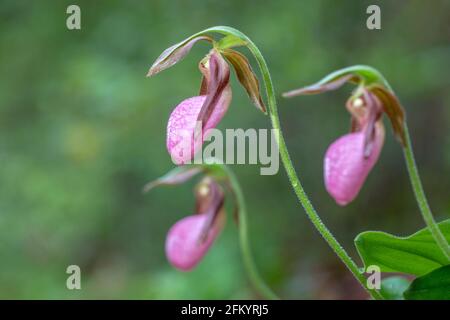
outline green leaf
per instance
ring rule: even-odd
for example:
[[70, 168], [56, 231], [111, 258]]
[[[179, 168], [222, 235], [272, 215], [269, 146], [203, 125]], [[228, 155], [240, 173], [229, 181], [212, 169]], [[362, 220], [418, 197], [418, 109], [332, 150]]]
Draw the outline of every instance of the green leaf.
[[218, 33], [224, 36], [219, 42], [223, 43], [214, 45], [220, 49], [238, 46], [248, 45], [248, 41], [250, 41], [243, 33], [231, 27], [223, 26], [216, 26], [214, 27], [208, 28], [192, 35], [186, 39], [166, 49], [155, 61], [146, 76], [152, 76], [172, 66], [185, 57], [196, 42], [200, 40], [205, 40], [214, 44], [214, 39], [208, 34], [213, 33]]
[[409, 287], [410, 281], [403, 277], [399, 276], [393, 276], [382, 280], [381, 285], [380, 293], [382, 294], [385, 299], [394, 300], [403, 300], [403, 294], [405, 290]]
[[220, 50], [222, 50], [234, 47], [242, 46], [246, 46], [247, 44], [247, 42], [240, 38], [234, 35], [231, 34], [224, 37], [220, 40], [218, 42], [216, 45], [216, 47]]
[[[398, 237], [383, 232], [369, 231], [359, 234], [355, 239], [355, 244], [359, 254], [363, 261], [366, 268], [371, 265], [375, 265], [379, 266], [382, 272], [399, 272], [421, 276], [441, 267], [448, 264], [448, 260], [437, 245], [433, 237], [428, 229], [423, 229], [408, 237]], [[439, 223], [440, 229], [448, 241], [450, 241], [450, 219]]]
[[450, 265], [446, 265], [427, 274], [414, 280], [411, 284], [409, 288], [404, 292], [405, 299], [412, 300], [450, 300]]
[[192, 47], [196, 42], [201, 40], [205, 40], [209, 42], [213, 42], [213, 38], [209, 36], [205, 35], [194, 35], [166, 49], [162, 53], [156, 60], [151, 67], [147, 74], [148, 77], [152, 76], [172, 66], [184, 58], [190, 51]]
[[214, 157], [204, 158], [204, 163], [200, 165], [207, 174], [214, 177], [217, 180], [222, 180], [227, 179], [228, 175], [228, 171], [226, 170], [229, 170], [226, 166], [222, 161]]
[[189, 180], [198, 174], [203, 172], [213, 177], [217, 180], [221, 180], [226, 179], [228, 174], [226, 166], [218, 159], [213, 157], [204, 159], [204, 163], [200, 164], [190, 164], [176, 167], [171, 170], [164, 175], [157, 179], [149, 182], [142, 188], [144, 193], [148, 192], [154, 188], [163, 185], [176, 185], [181, 184]]

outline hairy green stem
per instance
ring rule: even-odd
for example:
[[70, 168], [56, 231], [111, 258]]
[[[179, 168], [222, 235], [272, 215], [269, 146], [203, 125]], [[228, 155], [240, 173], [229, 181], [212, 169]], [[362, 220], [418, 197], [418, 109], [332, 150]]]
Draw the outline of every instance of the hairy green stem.
[[404, 152], [405, 160], [413, 190], [419, 207], [424, 220], [433, 237], [440, 248], [450, 262], [450, 247], [446, 239], [439, 228], [434, 218], [427, 201], [415, 161], [409, 131], [405, 121], [405, 127], [406, 145], [404, 148]]
[[325, 225], [324, 224], [312, 205], [301, 184], [289, 155], [287, 147], [281, 130], [274, 89], [269, 70], [265, 60], [258, 48], [248, 37], [236, 29], [228, 27], [214, 27], [205, 30], [199, 33], [200, 34], [211, 32], [217, 32], [224, 35], [233, 35], [245, 41], [248, 48], [254, 56], [260, 68], [267, 95], [271, 122], [273, 127], [277, 133], [276, 137], [282, 161], [292, 186], [298, 198], [314, 226], [341, 260], [347, 267], [360, 284], [365, 288], [374, 299], [383, 299], [382, 295], [376, 290], [368, 287], [366, 278], [363, 273]]
[[245, 199], [239, 183], [234, 173], [225, 166], [224, 167], [233, 191], [236, 197], [238, 208], [238, 221], [240, 240], [240, 245], [245, 267], [246, 267], [248, 273], [251, 281], [257, 290], [265, 299], [278, 300], [279, 298], [268, 286], [261, 277], [257, 269], [252, 257], [248, 235], [247, 215]]

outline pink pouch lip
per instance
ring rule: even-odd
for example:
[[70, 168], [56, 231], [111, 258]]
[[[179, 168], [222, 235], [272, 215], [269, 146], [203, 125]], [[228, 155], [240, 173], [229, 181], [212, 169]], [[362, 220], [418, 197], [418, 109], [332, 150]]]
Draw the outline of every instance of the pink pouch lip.
[[384, 130], [382, 125], [377, 125], [372, 150], [368, 157], [364, 157], [364, 132], [362, 131], [347, 134], [339, 138], [329, 146], [324, 159], [324, 175], [325, 185], [328, 192], [335, 200], [338, 204], [342, 206], [346, 205], [355, 199], [362, 187], [368, 175], [378, 160], [384, 141]]
[[206, 238], [202, 239], [201, 238], [205, 223], [208, 221], [208, 214], [196, 214], [181, 219], [172, 226], [167, 235], [165, 247], [166, 255], [170, 263], [176, 268], [182, 271], [190, 271], [199, 263], [206, 254], [223, 227], [223, 218], [219, 216], [217, 220], [209, 230]]

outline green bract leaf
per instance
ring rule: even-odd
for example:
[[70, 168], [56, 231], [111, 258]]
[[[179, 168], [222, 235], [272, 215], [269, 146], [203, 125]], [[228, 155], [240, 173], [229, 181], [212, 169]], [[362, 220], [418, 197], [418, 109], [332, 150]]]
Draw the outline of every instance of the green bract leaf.
[[[425, 228], [408, 237], [398, 237], [383, 232], [369, 231], [359, 234], [355, 239], [355, 244], [359, 254], [363, 261], [365, 266], [375, 265], [379, 266], [382, 272], [401, 272], [420, 276], [428, 273], [436, 269], [448, 264], [448, 260], [437, 245], [429, 230]], [[450, 219], [438, 224], [440, 229], [448, 241], [450, 241]]]
[[187, 165], [183, 166], [176, 167], [171, 170], [163, 176], [157, 179], [146, 184], [143, 189], [143, 192], [147, 192], [156, 187], [162, 185], [175, 185], [183, 183], [187, 181], [202, 171], [202, 168], [196, 166]]
[[325, 77], [316, 83], [312, 84], [312, 85], [290, 91], [283, 94], [284, 97], [292, 97], [300, 95], [305, 95], [316, 94], [332, 90], [336, 90], [347, 82], [352, 82], [357, 84], [364, 83], [364, 85], [377, 84], [377, 83], [382, 85], [390, 90], [390, 86], [380, 73], [375, 69], [371, 67], [362, 65], [357, 65], [335, 71]]
[[240, 38], [234, 35], [227, 35], [217, 42], [216, 47], [220, 50], [222, 50], [234, 47], [243, 46], [247, 45], [247, 42]]
[[379, 71], [369, 66], [363, 65], [356, 65], [352, 66], [338, 70], [330, 74], [318, 82], [321, 83], [325, 83], [337, 78], [350, 74], [357, 76], [361, 80], [363, 80], [366, 86], [375, 83], [381, 84], [387, 88], [390, 89], [389, 85], [385, 79]]
[[[311, 95], [338, 89], [346, 83], [349, 82], [356, 84], [359, 86], [348, 102], [352, 103], [355, 99], [368, 92], [375, 95], [380, 102], [383, 110], [389, 118], [396, 136], [403, 146], [406, 146], [406, 139], [404, 127], [405, 112], [398, 99], [381, 73], [372, 67], [357, 65], [335, 71], [322, 79], [318, 82], [308, 86], [283, 93], [283, 97], [292, 97], [300, 95]], [[367, 99], [365, 102], [368, 103]]]
[[409, 288], [404, 292], [405, 299], [412, 300], [450, 300], [450, 265], [442, 267], [414, 280], [411, 284]]
[[394, 300], [403, 300], [403, 294], [410, 284], [410, 281], [403, 277], [399, 276], [392, 276], [382, 280], [380, 293], [382, 294], [385, 299]]
[[147, 76], [152, 76], [172, 66], [178, 62], [186, 56], [189, 52], [192, 47], [197, 41], [202, 40], [206, 40], [213, 43], [213, 39], [209, 36], [205, 35], [194, 35], [170, 47], [163, 51], [163, 52], [156, 60], [153, 64], [148, 72]]
[[230, 38], [223, 41], [234, 43], [234, 44], [241, 43], [240, 45], [247, 45], [248, 43], [246, 36], [239, 31], [233, 28], [225, 26], [216, 26], [203, 30], [168, 48], [161, 54], [153, 64], [148, 73], [147, 76], [153, 76], [161, 71], [170, 67], [185, 57], [195, 43], [200, 40], [205, 40], [214, 43], [214, 39], [208, 34], [213, 33], [218, 33], [225, 36], [226, 39], [229, 36], [235, 39]]
[[181, 184], [189, 180], [196, 175], [203, 172], [213, 177], [217, 180], [221, 180], [227, 177], [227, 170], [224, 164], [219, 160], [213, 157], [204, 159], [204, 163], [200, 164], [195, 164], [179, 166], [171, 170], [163, 176], [146, 184], [143, 188], [143, 192], [147, 192], [156, 187], [162, 185], [176, 185]]

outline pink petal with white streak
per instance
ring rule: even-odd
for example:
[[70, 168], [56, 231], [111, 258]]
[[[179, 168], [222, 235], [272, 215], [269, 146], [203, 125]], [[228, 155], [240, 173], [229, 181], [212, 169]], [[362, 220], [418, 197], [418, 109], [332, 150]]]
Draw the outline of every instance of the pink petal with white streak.
[[166, 249], [166, 255], [170, 263], [176, 268], [182, 271], [188, 271], [195, 267], [202, 259], [220, 232], [222, 224], [220, 222], [213, 225], [208, 232], [207, 237], [202, 241], [200, 240], [209, 216], [206, 214], [198, 214], [186, 217], [175, 223], [169, 231], [166, 240], [165, 251]]
[[359, 132], [347, 134], [341, 137], [331, 144], [326, 153], [324, 161], [324, 175], [326, 188], [328, 192], [335, 200], [338, 204], [343, 206], [353, 201], [358, 194], [368, 175], [375, 164], [380, 154], [384, 141], [384, 128], [381, 126], [376, 126], [376, 135], [371, 153], [366, 159], [364, 156], [364, 132]]
[[188, 163], [201, 148], [204, 138], [208, 133], [209, 129], [216, 127], [225, 114], [230, 104], [232, 96], [231, 89], [228, 85], [224, 90], [219, 99], [217, 104], [214, 108], [204, 127], [203, 134], [194, 142], [194, 131], [196, 128], [198, 116], [205, 101], [207, 96], [195, 96], [182, 101], [173, 111], [170, 116], [167, 127], [167, 148], [175, 164], [180, 165]]

